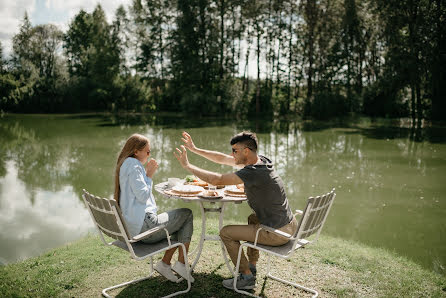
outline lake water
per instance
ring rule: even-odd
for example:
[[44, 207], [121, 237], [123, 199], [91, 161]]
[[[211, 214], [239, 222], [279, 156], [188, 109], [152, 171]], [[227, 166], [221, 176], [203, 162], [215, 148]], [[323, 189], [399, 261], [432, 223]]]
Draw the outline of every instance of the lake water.
[[[128, 136], [136, 132], [146, 135], [151, 141], [152, 156], [160, 165], [154, 178], [155, 184], [164, 181], [169, 177], [184, 177], [188, 174], [179, 165], [173, 155], [174, 147], [181, 145], [180, 135], [183, 130], [189, 131], [198, 147], [230, 153], [229, 139], [236, 133], [243, 130], [257, 131], [260, 145], [259, 153], [272, 159], [287, 188], [287, 192], [292, 209], [302, 209], [307, 198], [327, 192], [335, 186], [337, 196], [323, 231], [325, 234], [361, 242], [376, 247], [383, 247], [414, 260], [429, 269], [446, 274], [446, 127], [426, 126], [420, 129], [412, 128], [410, 122], [402, 120], [379, 121], [363, 118], [342, 122], [320, 123], [296, 121], [286, 122], [261, 120], [245, 121], [213, 119], [199, 119], [191, 120], [165, 115], [126, 116], [120, 117], [97, 115], [3, 115], [0, 119], [0, 242], [0, 262], [5, 264], [38, 255], [52, 248], [78, 239], [95, 229], [81, 198], [83, 188], [98, 196], [111, 197], [113, 193], [113, 174], [118, 152]], [[200, 215], [197, 205], [167, 199], [155, 194], [160, 211], [185, 206], [194, 210], [195, 217]], [[250, 214], [249, 206], [245, 203], [227, 208], [225, 223], [230, 223], [232, 219], [242, 220]], [[192, 163], [209, 170], [223, 172], [234, 171], [231, 167], [216, 165], [196, 155], [188, 154]]]

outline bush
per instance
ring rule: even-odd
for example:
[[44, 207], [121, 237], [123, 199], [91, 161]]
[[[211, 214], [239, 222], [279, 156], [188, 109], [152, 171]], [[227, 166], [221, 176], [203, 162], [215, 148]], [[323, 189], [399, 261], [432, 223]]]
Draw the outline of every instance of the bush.
[[326, 119], [335, 117], [339, 117], [347, 115], [350, 111], [350, 107], [348, 99], [342, 95], [338, 93], [332, 93], [328, 91], [316, 93], [312, 102], [310, 103], [309, 116], [318, 119]]
[[364, 114], [374, 117], [406, 117], [409, 113], [407, 104], [403, 99], [401, 91], [397, 87], [392, 84], [392, 80], [386, 80], [382, 79], [367, 87], [364, 92], [363, 99], [363, 110]]

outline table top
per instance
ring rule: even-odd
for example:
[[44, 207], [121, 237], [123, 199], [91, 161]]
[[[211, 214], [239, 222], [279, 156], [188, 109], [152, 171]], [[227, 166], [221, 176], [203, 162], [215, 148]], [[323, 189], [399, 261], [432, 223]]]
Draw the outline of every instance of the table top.
[[167, 193], [164, 191], [172, 189], [168, 186], [168, 182], [161, 182], [163, 183], [156, 184], [154, 188], [157, 191], [164, 196], [179, 199], [181, 199], [185, 201], [210, 202], [214, 203], [223, 202], [229, 202], [240, 203], [247, 200], [246, 196], [242, 197], [238, 197], [226, 195], [224, 192], [224, 187], [223, 189], [219, 189], [215, 190], [222, 196], [222, 198], [216, 199], [209, 199], [197, 196], [190, 197], [190, 196], [186, 197], [178, 195], [174, 195], [171, 193]]

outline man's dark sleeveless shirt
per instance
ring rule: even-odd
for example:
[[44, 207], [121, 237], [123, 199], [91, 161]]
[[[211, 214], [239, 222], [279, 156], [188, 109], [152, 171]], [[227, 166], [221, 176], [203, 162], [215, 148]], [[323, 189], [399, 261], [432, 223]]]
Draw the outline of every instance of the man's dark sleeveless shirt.
[[245, 192], [247, 196], [249, 206], [254, 210], [261, 224], [278, 229], [289, 223], [293, 217], [281, 179], [275, 171], [272, 162], [268, 158], [258, 155], [263, 164], [248, 165], [234, 173], [243, 180], [245, 187]]

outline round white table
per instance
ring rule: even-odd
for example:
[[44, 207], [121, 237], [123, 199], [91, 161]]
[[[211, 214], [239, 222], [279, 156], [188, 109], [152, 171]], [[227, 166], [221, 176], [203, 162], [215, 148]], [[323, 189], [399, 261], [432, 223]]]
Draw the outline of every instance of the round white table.
[[[164, 196], [171, 198], [180, 199], [186, 202], [197, 202], [200, 207], [202, 218], [201, 234], [199, 243], [196, 249], [188, 254], [191, 255], [197, 254], [191, 266], [191, 270], [193, 270], [199, 259], [203, 248], [204, 241], [208, 240], [213, 241], [219, 241], [221, 245], [222, 253], [226, 265], [231, 273], [234, 274], [234, 271], [230, 263], [226, 253], [226, 248], [218, 235], [206, 235], [206, 213], [213, 212], [219, 213], [219, 230], [221, 230], [223, 226], [223, 219], [225, 207], [225, 204], [230, 203], [239, 204], [247, 200], [246, 196], [238, 196], [238, 197], [226, 195], [223, 189], [217, 189], [218, 194], [223, 197], [219, 199], [208, 199], [197, 196], [187, 197], [164, 192], [170, 190], [168, 182], [163, 182], [155, 185], [155, 190]], [[219, 208], [208, 208], [203, 205], [208, 203], [212, 205], [218, 204]]]

